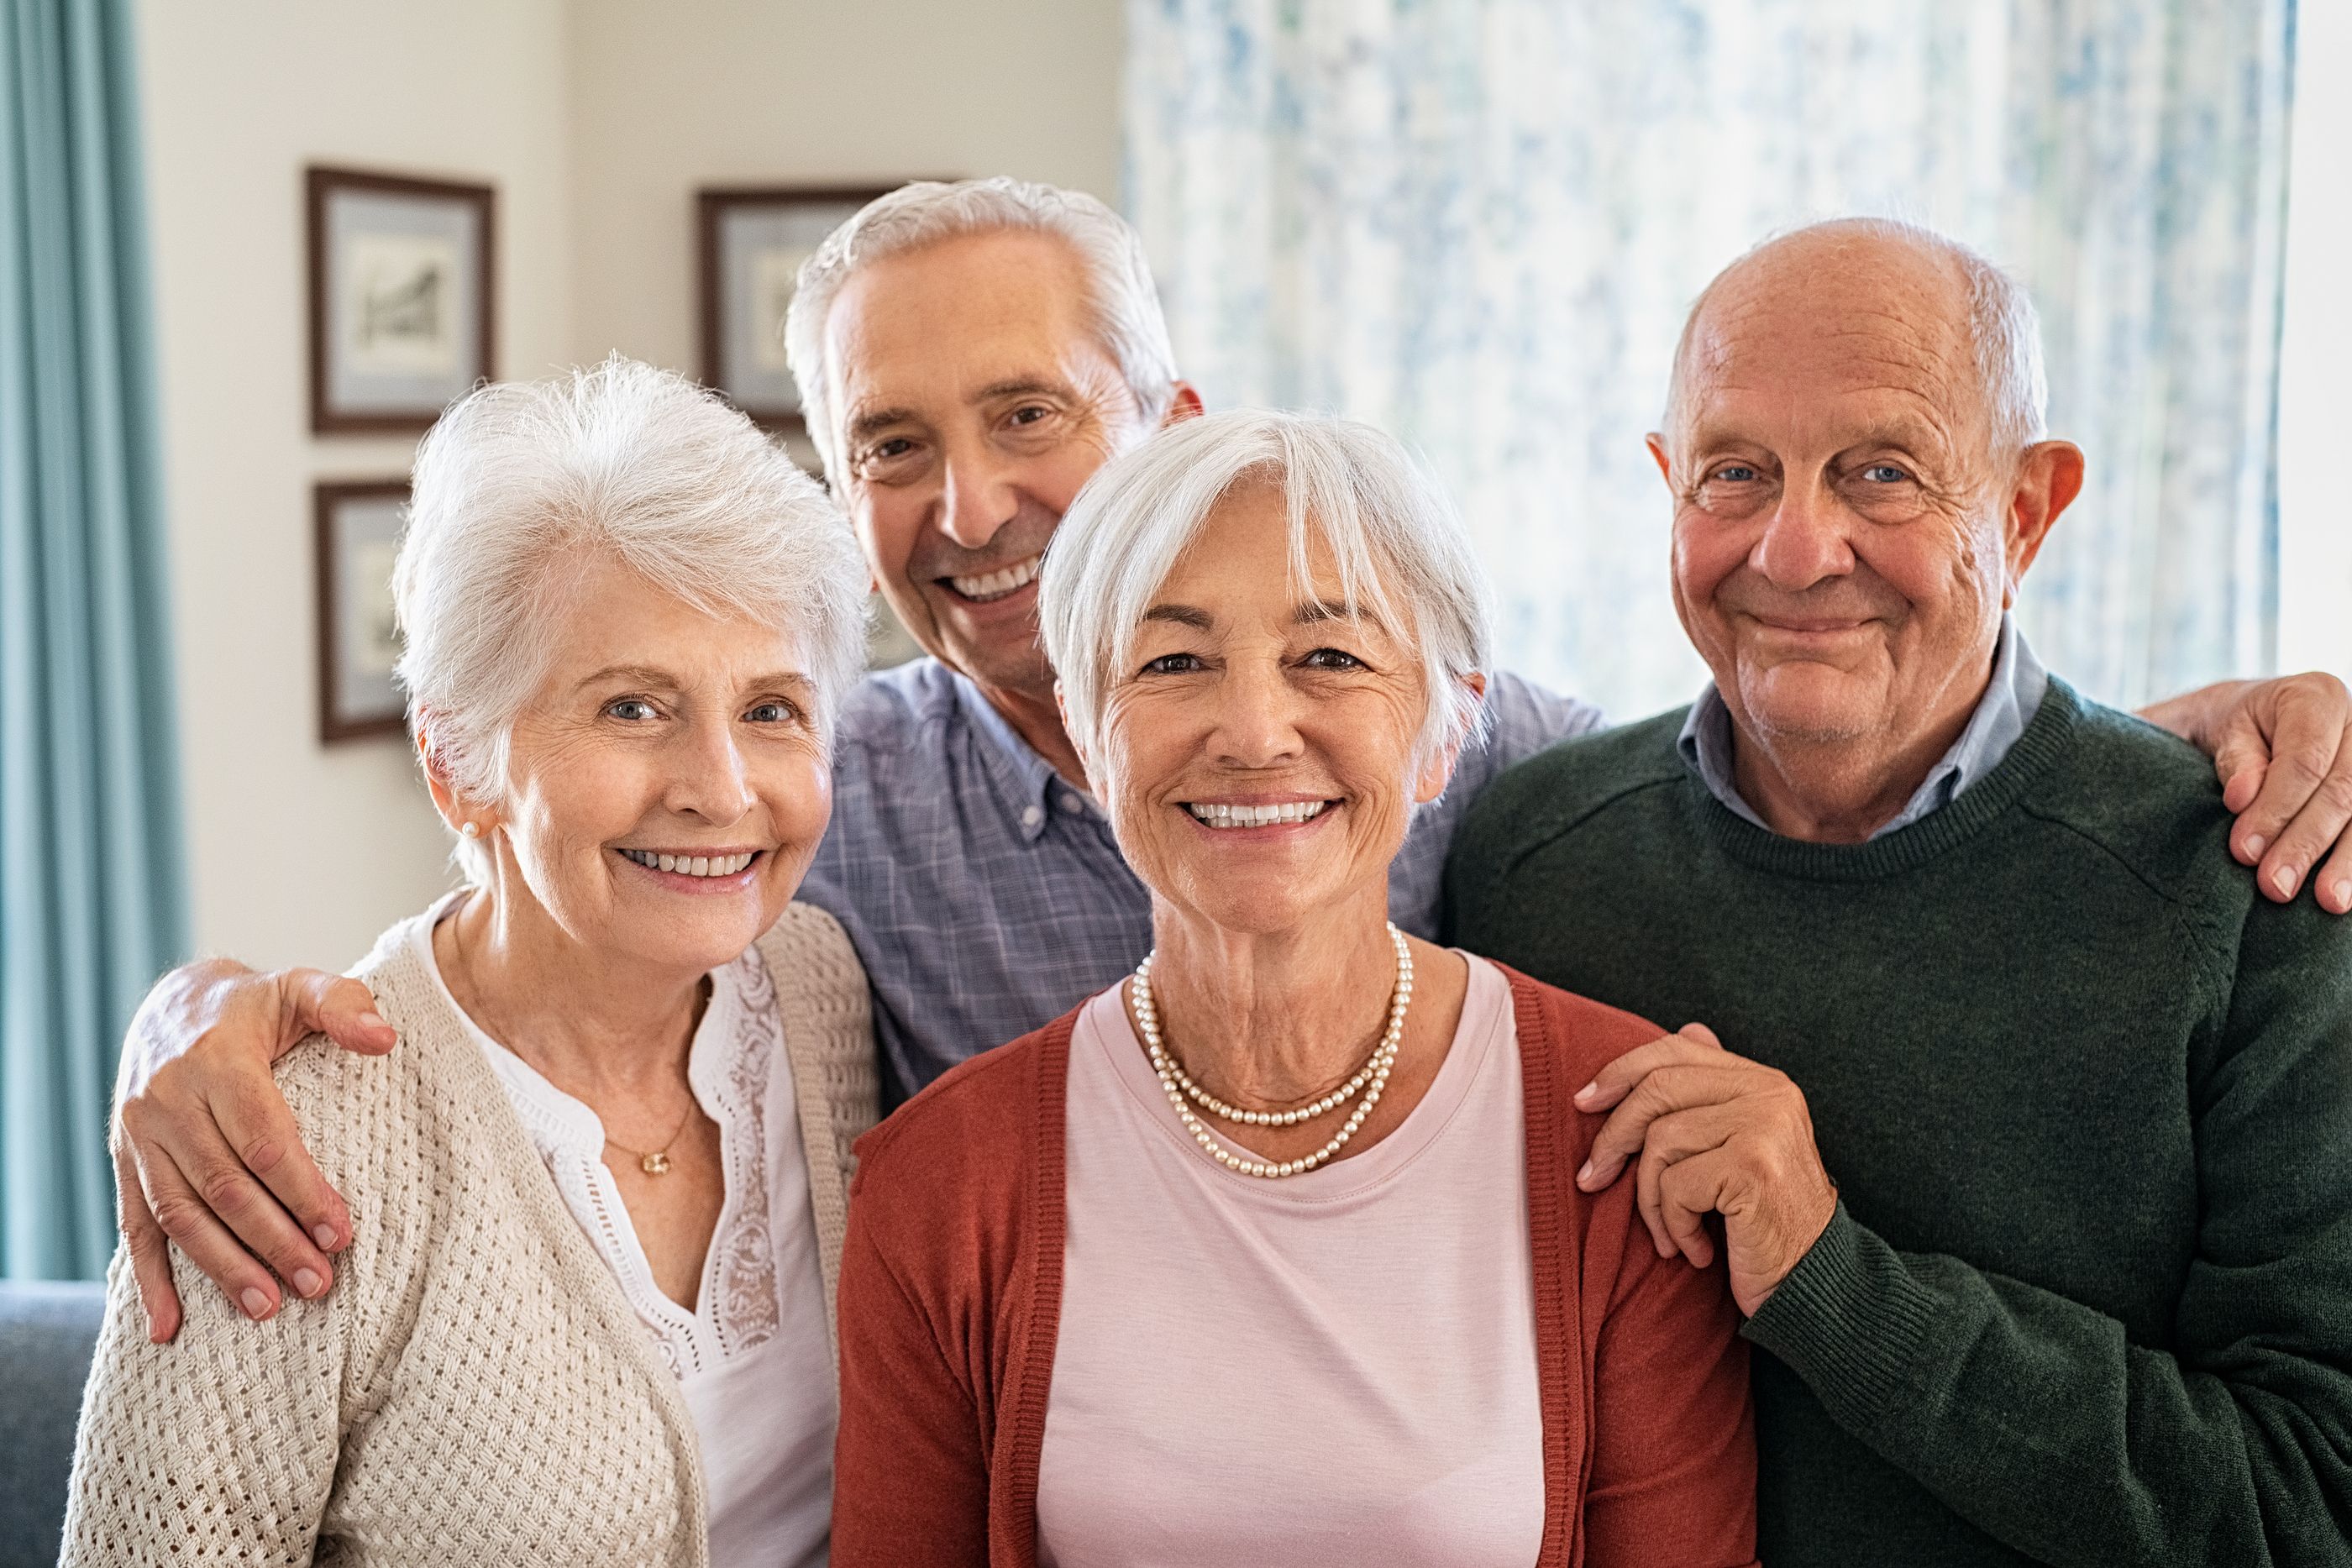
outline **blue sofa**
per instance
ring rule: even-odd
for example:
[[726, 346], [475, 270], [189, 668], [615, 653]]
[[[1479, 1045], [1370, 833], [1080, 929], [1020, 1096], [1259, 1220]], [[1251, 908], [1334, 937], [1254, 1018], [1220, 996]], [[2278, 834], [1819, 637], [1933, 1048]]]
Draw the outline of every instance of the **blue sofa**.
[[87, 1374], [104, 1312], [104, 1288], [100, 1284], [0, 1282], [0, 1568], [51, 1568], [58, 1559], [77, 1425]]

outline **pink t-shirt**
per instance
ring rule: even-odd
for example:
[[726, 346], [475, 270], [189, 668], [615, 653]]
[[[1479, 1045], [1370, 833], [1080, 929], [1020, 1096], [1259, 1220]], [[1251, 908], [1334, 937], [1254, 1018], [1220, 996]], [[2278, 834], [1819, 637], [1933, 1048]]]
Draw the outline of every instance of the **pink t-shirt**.
[[1072, 1034], [1067, 1093], [1066, 1243], [1063, 1301], [1036, 1494], [1042, 1568], [1122, 1568], [1203, 1563], [1522, 1568], [1538, 1556], [1545, 1508], [1519, 1052], [1507, 981], [1475, 956], [1457, 1035], [1428, 1092], [1398, 1129], [1363, 1153], [1289, 1179], [1248, 1178], [1218, 1166], [1181, 1128], [1126, 1017], [1117, 987], [1087, 1002]]

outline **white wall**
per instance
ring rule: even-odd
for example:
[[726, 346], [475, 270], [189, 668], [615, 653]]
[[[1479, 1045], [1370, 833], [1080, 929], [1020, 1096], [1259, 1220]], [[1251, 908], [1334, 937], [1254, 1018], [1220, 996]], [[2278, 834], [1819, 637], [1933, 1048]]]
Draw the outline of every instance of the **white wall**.
[[499, 188], [499, 332], [504, 369], [560, 360], [571, 345], [562, 0], [405, 0], [395, 9], [279, 0], [142, 0], [139, 16], [151, 234], [160, 345], [177, 691], [196, 945], [262, 963], [349, 964], [396, 915], [421, 907], [445, 882], [446, 841], [402, 744], [389, 740], [322, 747], [316, 737], [311, 527], [313, 480], [404, 475], [414, 450], [409, 438], [316, 438], [308, 434], [301, 168], [314, 160], [494, 182]]
[[885, 0], [851, 4], [786, 0], [574, 0], [571, 60], [576, 299], [584, 353], [613, 350], [694, 372], [693, 190], [704, 184], [889, 183], [910, 177], [1006, 173], [1072, 186], [1117, 201], [1123, 35], [1120, 0]]
[[2352, 489], [2342, 481], [2347, 436], [2352, 431], [2352, 289], [2346, 287], [2352, 256], [2352, 99], [2341, 88], [2352, 67], [2352, 5], [2305, 5], [2298, 13], [2296, 101], [2293, 124], [2280, 406], [2281, 669], [2326, 668], [2352, 680]]
[[178, 695], [196, 944], [259, 963], [349, 964], [391, 920], [422, 907], [446, 882], [446, 842], [404, 747], [389, 740], [322, 747], [316, 738], [310, 495], [314, 479], [403, 474], [414, 451], [409, 439], [314, 438], [307, 433], [300, 170], [313, 161], [491, 182], [499, 188], [499, 371], [518, 377], [621, 350], [693, 371], [692, 190], [709, 183], [886, 181], [913, 175], [1011, 172], [1116, 196], [1121, 0], [898, 0], [864, 5], [789, 0], [411, 0], [378, 7], [301, 0], [140, 0], [138, 12], [163, 394]]

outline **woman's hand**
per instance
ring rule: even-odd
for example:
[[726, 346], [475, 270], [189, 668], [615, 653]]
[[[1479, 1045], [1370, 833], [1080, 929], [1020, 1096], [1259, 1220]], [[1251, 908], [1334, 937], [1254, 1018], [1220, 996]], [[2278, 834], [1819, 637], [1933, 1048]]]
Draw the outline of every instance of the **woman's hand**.
[[300, 1040], [321, 1031], [349, 1051], [383, 1055], [397, 1041], [364, 985], [310, 968], [258, 974], [226, 959], [184, 966], [161, 979], [134, 1016], [123, 1046], [110, 1141], [117, 1173], [119, 1218], [154, 1343], [170, 1341], [182, 1320], [166, 1241], [175, 1243], [250, 1319], [267, 1319], [280, 1307], [279, 1278], [308, 1298], [325, 1292], [333, 1281], [327, 1255], [349, 1245], [348, 1207], [312, 1161], [272, 1073], [273, 1061]]
[[1698, 1268], [1711, 1263], [1715, 1247], [1703, 1221], [1709, 1211], [1724, 1216], [1730, 1284], [1740, 1311], [1751, 1317], [1823, 1233], [1836, 1211], [1837, 1193], [1821, 1163], [1803, 1093], [1784, 1073], [1728, 1053], [1706, 1026], [1695, 1024], [1617, 1058], [1574, 1097], [1578, 1109], [1592, 1113], [1613, 1108], [1577, 1178], [1580, 1189], [1595, 1193], [1616, 1180], [1627, 1160], [1638, 1154], [1638, 1207], [1662, 1258], [1680, 1252]]

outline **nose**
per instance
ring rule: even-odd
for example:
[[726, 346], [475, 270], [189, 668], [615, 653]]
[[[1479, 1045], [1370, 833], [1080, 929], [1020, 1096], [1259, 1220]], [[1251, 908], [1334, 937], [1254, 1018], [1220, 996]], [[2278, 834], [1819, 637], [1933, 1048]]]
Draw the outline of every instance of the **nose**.
[[1217, 690], [1218, 707], [1210, 744], [1213, 755], [1221, 766], [1246, 769], [1272, 768], [1297, 759], [1305, 748], [1297, 727], [1297, 705], [1303, 698], [1284, 677], [1278, 657], [1232, 660]]
[[1827, 579], [1846, 575], [1853, 571], [1855, 559], [1847, 533], [1849, 515], [1822, 486], [1790, 485], [1784, 488], [1778, 504], [1748, 554], [1748, 565], [1775, 587], [1790, 592], [1800, 592]]
[[745, 760], [730, 721], [716, 719], [692, 723], [675, 751], [673, 770], [664, 795], [664, 806], [676, 815], [698, 817], [712, 826], [728, 826], [741, 820], [755, 805]]
[[940, 521], [941, 531], [966, 549], [982, 549], [1020, 510], [1020, 498], [1011, 462], [984, 443], [973, 443], [949, 454], [945, 467]]

